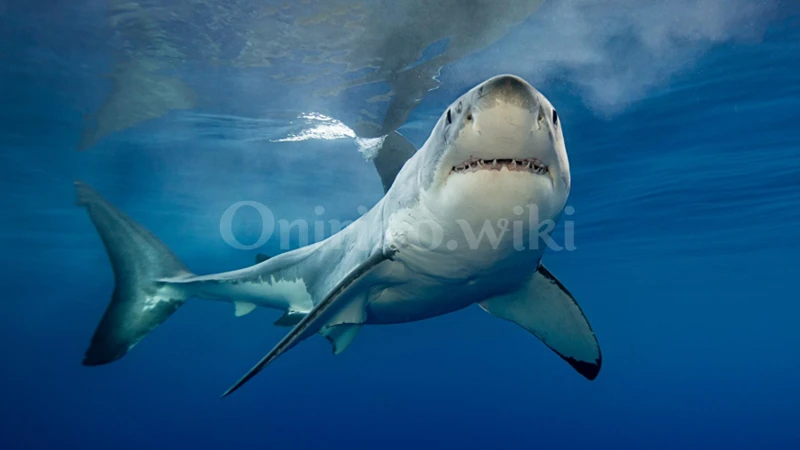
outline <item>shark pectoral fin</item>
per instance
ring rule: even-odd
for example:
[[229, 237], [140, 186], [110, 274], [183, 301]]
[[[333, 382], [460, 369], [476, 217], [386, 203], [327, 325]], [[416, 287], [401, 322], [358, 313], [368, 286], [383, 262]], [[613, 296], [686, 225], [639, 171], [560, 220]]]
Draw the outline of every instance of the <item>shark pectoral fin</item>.
[[[265, 356], [236, 383], [221, 396], [226, 397], [235, 391], [259, 373], [265, 367], [284, 353], [307, 338], [323, 329], [323, 327], [344, 323], [353, 313], [357, 313], [357, 307], [351, 307], [349, 300], [354, 299], [349, 290], [358, 290], [360, 283], [367, 274], [382, 262], [388, 259], [381, 251], [371, 256], [342, 279], [311, 311], [306, 314], [292, 330]], [[361, 305], [361, 314], [363, 314], [363, 305]]]
[[258, 306], [254, 304], [246, 302], [234, 302], [235, 312], [235, 317], [240, 317], [248, 314], [254, 310]]
[[299, 312], [291, 309], [289, 309], [280, 317], [274, 322], [274, 326], [291, 327], [297, 325], [307, 313], [303, 312]]
[[332, 344], [334, 356], [343, 352], [354, 340], [362, 325], [360, 324], [341, 324], [324, 328], [319, 332]]
[[481, 307], [494, 316], [516, 323], [536, 336], [587, 379], [592, 380], [596, 378], [601, 368], [601, 351], [594, 333], [576, 301], [561, 283], [541, 264], [539, 268], [521, 290], [504, 296], [494, 297], [480, 303]]

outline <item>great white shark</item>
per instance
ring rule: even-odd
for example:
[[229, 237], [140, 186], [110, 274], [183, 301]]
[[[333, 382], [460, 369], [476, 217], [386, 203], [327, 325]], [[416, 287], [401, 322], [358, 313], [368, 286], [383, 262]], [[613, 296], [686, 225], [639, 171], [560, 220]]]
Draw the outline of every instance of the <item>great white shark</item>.
[[[119, 359], [192, 297], [233, 302], [237, 316], [261, 306], [285, 312], [275, 324], [293, 327], [277, 345], [223, 395], [234, 392], [282, 354], [317, 332], [329, 340], [336, 355], [346, 349], [363, 325], [393, 324], [427, 319], [477, 305], [495, 317], [511, 321], [531, 332], [587, 379], [594, 380], [601, 369], [601, 353], [595, 334], [572, 295], [541, 262], [548, 237], [539, 231], [539, 223], [558, 220], [569, 196], [571, 178], [560, 117], [550, 102], [524, 79], [511, 75], [495, 76], [467, 91], [442, 113], [425, 144], [418, 151], [406, 150], [380, 155], [375, 162], [385, 187], [385, 195], [373, 208], [343, 229], [324, 240], [269, 258], [261, 258], [254, 266], [223, 273], [195, 276], [161, 241], [81, 182], [76, 182], [78, 204], [86, 208], [106, 248], [116, 280], [112, 299], [94, 334], [83, 364], [100, 365]], [[496, 227], [493, 239], [476, 239], [487, 227]], [[381, 153], [394, 145], [389, 137]]]

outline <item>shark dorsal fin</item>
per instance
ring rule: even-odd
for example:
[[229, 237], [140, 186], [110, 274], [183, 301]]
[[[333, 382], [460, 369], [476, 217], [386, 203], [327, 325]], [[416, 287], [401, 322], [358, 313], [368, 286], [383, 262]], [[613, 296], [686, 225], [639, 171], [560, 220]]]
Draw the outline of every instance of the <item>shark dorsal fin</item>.
[[372, 160], [381, 179], [385, 194], [389, 190], [398, 174], [408, 159], [414, 155], [417, 149], [403, 136], [399, 132], [395, 131], [387, 136], [377, 156]]
[[[404, 165], [417, 151], [416, 147], [401, 134], [395, 130], [386, 135], [382, 144], [376, 155], [372, 160], [375, 167], [381, 179], [384, 190], [384, 193], [388, 192], [398, 174]], [[370, 122], [360, 122], [354, 126], [355, 133], [361, 137], [375, 138], [382, 136], [384, 132], [378, 124]]]
[[[384, 193], [388, 192], [398, 174], [404, 165], [417, 151], [416, 147], [412, 144], [401, 134], [395, 130], [386, 135], [380, 148], [377, 153], [372, 159], [374, 165], [380, 177], [384, 189]], [[359, 137], [375, 138], [383, 136], [385, 132], [380, 125], [370, 122], [360, 122], [354, 126], [354, 130]]]

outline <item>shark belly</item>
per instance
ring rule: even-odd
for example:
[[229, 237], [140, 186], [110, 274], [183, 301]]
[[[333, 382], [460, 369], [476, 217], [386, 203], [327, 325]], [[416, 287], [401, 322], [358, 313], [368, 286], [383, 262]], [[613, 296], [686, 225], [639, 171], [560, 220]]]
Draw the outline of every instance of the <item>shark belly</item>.
[[462, 287], [426, 280], [417, 280], [385, 288], [379, 291], [374, 295], [366, 306], [366, 319], [365, 324], [392, 324], [418, 321], [456, 311], [467, 307], [475, 303], [479, 297], [465, 294]]
[[[462, 278], [452, 279], [435, 278], [428, 275], [416, 274], [401, 281], [395, 279], [381, 284], [383, 288], [373, 291], [366, 305], [366, 324], [392, 324], [419, 321], [461, 310], [479, 302], [483, 299], [509, 293], [517, 290], [525, 283], [525, 278], [517, 275], [517, 270], [475, 272]], [[401, 265], [397, 261], [391, 265]], [[535, 263], [538, 264], [538, 259], [534, 259]]]
[[343, 229], [320, 242], [271, 257], [258, 257], [255, 265], [223, 273], [196, 276], [155, 236], [82, 183], [76, 182], [77, 203], [87, 211], [102, 240], [115, 274], [115, 290], [83, 360], [85, 365], [105, 364], [120, 358], [192, 297], [231, 302], [238, 317], [260, 306], [285, 311], [276, 324], [293, 328], [224, 395], [235, 391], [273, 361], [309, 337], [320, 334], [332, 344], [335, 355], [347, 349], [363, 324], [387, 324], [417, 321], [454, 312], [475, 304], [494, 317], [515, 323], [535, 336], [589, 380], [599, 374], [602, 359], [596, 337], [574, 297], [540, 261], [552, 230], [565, 205], [570, 189], [569, 165], [558, 115], [548, 100], [525, 81], [512, 75], [500, 75], [472, 88], [443, 112], [425, 144], [417, 153], [398, 135], [386, 140], [376, 163], [386, 195], [370, 210]]
[[[512, 232], [494, 233], [492, 239], [482, 234], [483, 221], [471, 221], [469, 217], [463, 218], [438, 216], [420, 204], [390, 212], [386, 222], [385, 245], [396, 252], [392, 259], [377, 276], [366, 305], [366, 324], [391, 324], [418, 321], [464, 309], [486, 298], [505, 294], [519, 289], [536, 269], [543, 253], [540, 247], [520, 251], [515, 248], [517, 238]], [[531, 237], [526, 233], [522, 237], [527, 243]]]
[[[423, 260], [416, 253], [412, 256], [401, 251], [397, 258], [385, 267], [366, 304], [366, 324], [391, 324], [418, 321], [461, 310], [485, 299], [517, 290], [524, 283], [533, 267], [538, 265], [540, 256], [536, 254], [521, 255], [488, 264], [483, 260], [462, 259], [451, 253], [424, 252], [426, 261], [431, 265], [417, 266], [413, 263]], [[404, 261], [404, 256], [410, 257]]]

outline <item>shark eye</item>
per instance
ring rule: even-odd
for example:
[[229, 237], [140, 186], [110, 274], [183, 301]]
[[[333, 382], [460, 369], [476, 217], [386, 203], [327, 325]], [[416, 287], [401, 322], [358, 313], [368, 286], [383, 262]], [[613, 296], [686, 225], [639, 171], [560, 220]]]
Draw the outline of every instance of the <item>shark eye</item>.
[[451, 115], [451, 111], [452, 110], [448, 109], [446, 115], [446, 122], [448, 125], [451, 124], [452, 120]]
[[552, 116], [553, 124], [556, 125], [558, 124], [558, 115], [555, 109], [554, 109], [552, 113]]
[[459, 102], [457, 106], [456, 113], [461, 114], [462, 110], [462, 102]]

